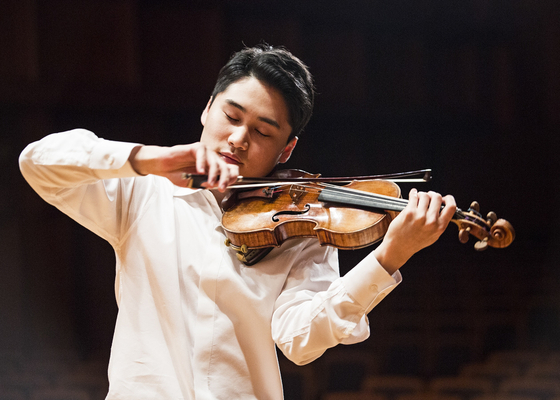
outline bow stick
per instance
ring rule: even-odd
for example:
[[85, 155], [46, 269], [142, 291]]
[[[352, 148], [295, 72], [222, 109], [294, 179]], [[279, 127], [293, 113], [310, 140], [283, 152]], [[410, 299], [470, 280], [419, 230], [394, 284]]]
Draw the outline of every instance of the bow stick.
[[[431, 169], [420, 170], [396, 173], [361, 176], [345, 177], [298, 177], [294, 178], [272, 177], [250, 177], [238, 176], [237, 181], [227, 188], [236, 188], [243, 187], [247, 188], [254, 187], [260, 187], [272, 185], [283, 185], [303, 183], [322, 182], [349, 183], [353, 181], [365, 180], [382, 179], [397, 182], [429, 182], [432, 178], [431, 173]], [[183, 173], [182, 178], [187, 181], [187, 187], [192, 188], [200, 188], [202, 184], [207, 181], [207, 175]]]

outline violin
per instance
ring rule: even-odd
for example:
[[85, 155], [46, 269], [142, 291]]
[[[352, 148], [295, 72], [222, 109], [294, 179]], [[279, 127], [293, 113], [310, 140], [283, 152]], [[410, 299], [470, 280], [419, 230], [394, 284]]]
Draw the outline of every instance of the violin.
[[[239, 189], [223, 203], [222, 225], [227, 237], [226, 243], [239, 253], [238, 257], [242, 260], [259, 249], [268, 249], [279, 246], [288, 239], [302, 237], [316, 237], [322, 245], [327, 245], [342, 249], [358, 249], [374, 244], [383, 238], [392, 219], [406, 207], [408, 201], [401, 198], [401, 189], [394, 181], [412, 181], [414, 175], [423, 175], [422, 182], [431, 179], [430, 169], [397, 174], [347, 178], [321, 178], [319, 174], [311, 174], [298, 170], [283, 170], [277, 172], [273, 178], [239, 178], [233, 187]], [[475, 249], [481, 251], [488, 247], [501, 248], [509, 246], [515, 238], [515, 231], [508, 221], [498, 218], [494, 212], [489, 212], [485, 218], [481, 215], [478, 203], [472, 202], [467, 212], [457, 209], [452, 220], [459, 228], [459, 242], [467, 243], [471, 235], [477, 238]], [[205, 179], [199, 176], [188, 175], [189, 187], [195, 187]]]

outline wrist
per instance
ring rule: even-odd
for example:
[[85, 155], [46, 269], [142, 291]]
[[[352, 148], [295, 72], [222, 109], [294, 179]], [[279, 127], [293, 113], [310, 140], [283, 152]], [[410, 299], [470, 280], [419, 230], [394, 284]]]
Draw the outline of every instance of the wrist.
[[393, 246], [390, 240], [384, 240], [373, 252], [376, 258], [379, 263], [389, 274], [393, 274], [401, 267], [407, 262], [410, 257], [404, 251]]
[[143, 175], [147, 175], [153, 172], [153, 167], [155, 160], [154, 151], [158, 146], [146, 146], [142, 145], [134, 148], [131, 152], [128, 160], [132, 167], [138, 174]]

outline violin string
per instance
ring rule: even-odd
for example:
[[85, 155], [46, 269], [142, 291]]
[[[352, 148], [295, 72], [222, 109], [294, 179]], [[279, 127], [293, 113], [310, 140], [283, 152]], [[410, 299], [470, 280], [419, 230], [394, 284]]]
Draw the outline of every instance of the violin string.
[[[325, 187], [323, 190], [314, 186], [304, 185], [296, 185], [306, 189], [311, 189], [316, 192], [320, 193], [325, 191], [330, 192], [339, 193], [351, 199], [360, 199], [375, 200], [379, 202], [378, 204], [389, 204], [393, 206], [404, 208], [408, 201], [406, 200], [384, 195], [339, 186], [327, 183], [320, 183], [316, 185]], [[381, 208], [384, 206], [382, 205], [371, 205], [372, 207]], [[293, 190], [292, 185], [289, 189]], [[344, 201], [342, 197], [340, 201]]]
[[379, 194], [351, 188], [343, 187], [338, 186], [327, 183], [323, 185], [330, 190], [336, 191], [342, 193], [346, 193], [350, 195], [354, 195], [368, 198], [372, 198], [376, 199], [385, 200], [398, 204], [407, 203], [407, 201], [396, 197]]
[[344, 198], [349, 199], [348, 201], [356, 200], [363, 204], [365, 200], [369, 204], [364, 204], [377, 208], [390, 208], [396, 211], [402, 210], [409, 201], [398, 198], [349, 188], [341, 187], [335, 185], [325, 184], [325, 190], [334, 194], [340, 194], [344, 200]]
[[319, 183], [318, 186], [324, 186], [323, 190], [314, 186], [304, 185], [290, 185], [290, 190], [294, 190], [292, 186], [295, 186], [307, 189], [311, 189], [316, 192], [322, 193], [329, 198], [329, 201], [347, 203], [354, 203], [355, 205], [359, 205], [376, 208], [400, 211], [406, 206], [407, 201], [402, 199], [354, 189], [339, 186], [327, 183]]

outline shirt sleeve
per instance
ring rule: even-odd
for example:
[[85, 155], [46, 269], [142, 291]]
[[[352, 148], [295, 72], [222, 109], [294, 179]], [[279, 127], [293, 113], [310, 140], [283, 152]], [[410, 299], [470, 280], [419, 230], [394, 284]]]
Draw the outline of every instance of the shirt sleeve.
[[401, 282], [400, 272], [390, 275], [386, 272], [371, 253], [343, 277], [339, 276], [337, 250], [330, 247], [322, 247], [315, 245], [305, 249], [299, 258], [303, 261], [294, 266], [290, 272], [283, 290], [277, 300], [272, 322], [272, 331], [275, 342], [288, 359], [299, 365], [307, 364], [322, 355], [326, 350], [339, 344], [351, 344], [363, 341], [369, 337], [369, 323], [367, 315], [377, 304]]
[[99, 138], [93, 133], [84, 129], [76, 129], [70, 131], [52, 134], [27, 146], [20, 155], [19, 162], [22, 174], [29, 184], [44, 200], [53, 205], [87, 228], [115, 245], [123, 234], [124, 220], [135, 217], [121, 210], [126, 209], [134, 188], [134, 177], [139, 176], [133, 169], [128, 161], [131, 151], [139, 144], [111, 141]]

